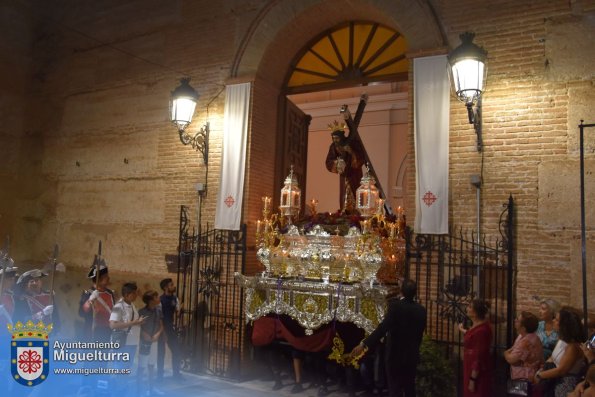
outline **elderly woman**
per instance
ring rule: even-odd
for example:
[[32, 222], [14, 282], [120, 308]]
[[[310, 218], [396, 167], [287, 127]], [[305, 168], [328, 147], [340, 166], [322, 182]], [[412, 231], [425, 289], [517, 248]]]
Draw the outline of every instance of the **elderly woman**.
[[492, 344], [492, 331], [488, 319], [489, 303], [475, 298], [467, 308], [467, 314], [472, 322], [472, 326], [468, 329], [464, 329], [463, 324], [459, 324], [459, 329], [464, 335], [464, 357], [463, 361], [464, 389], [463, 397], [491, 397], [493, 388], [493, 361], [490, 353], [490, 349]]
[[535, 373], [539, 370], [543, 363], [543, 348], [540, 339], [535, 333], [538, 326], [538, 318], [533, 314], [524, 310], [515, 320], [515, 328], [518, 335], [512, 347], [504, 352], [504, 358], [511, 366], [511, 380], [527, 380], [527, 382], [533, 382]]
[[536, 334], [540, 339], [543, 346], [544, 360], [546, 360], [550, 357], [555, 346], [558, 340], [558, 333], [554, 328], [553, 321], [556, 314], [560, 310], [560, 305], [555, 299], [545, 299], [540, 302], [539, 313], [540, 320]]
[[563, 307], [556, 315], [554, 321], [554, 329], [559, 333], [559, 339], [547, 363], [553, 363], [555, 367], [538, 371], [535, 376], [537, 381], [550, 380], [547, 384], [544, 394], [545, 397], [565, 397], [572, 392], [579, 381], [584, 370], [585, 364], [584, 356], [580, 346], [581, 342], [585, 340], [584, 330], [582, 325], [580, 316], [575, 309], [568, 307]]

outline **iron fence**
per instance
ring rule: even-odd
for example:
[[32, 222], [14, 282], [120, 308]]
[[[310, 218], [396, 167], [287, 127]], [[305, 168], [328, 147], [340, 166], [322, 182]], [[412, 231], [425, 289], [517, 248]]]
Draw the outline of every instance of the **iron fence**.
[[244, 330], [242, 312], [243, 301], [241, 288], [234, 283], [234, 272], [244, 272], [246, 249], [246, 226], [242, 225], [239, 231], [213, 229], [208, 223], [205, 228], [194, 229], [190, 232], [186, 206], [182, 206], [180, 213], [180, 225], [178, 259], [178, 289], [183, 305], [178, 327], [183, 348], [185, 354], [183, 368], [188, 371], [206, 373], [229, 378], [238, 378], [240, 369], [241, 347]]
[[427, 308], [427, 332], [432, 339], [445, 347], [445, 355], [450, 358], [457, 368], [458, 384], [462, 383], [463, 338], [458, 329], [458, 324], [468, 322], [466, 308], [473, 299], [480, 298], [489, 301], [493, 331], [493, 356], [497, 379], [497, 384], [504, 384], [502, 377], [506, 377], [508, 367], [502, 358], [502, 352], [512, 345], [514, 312], [514, 279], [515, 273], [513, 249], [513, 200], [511, 196], [500, 215], [499, 226], [500, 236], [494, 241], [486, 241], [485, 235], [479, 238], [475, 232], [466, 232], [461, 229], [453, 229], [446, 235], [415, 234], [409, 229], [406, 234], [406, 254], [405, 277], [415, 280], [418, 286], [418, 301]]

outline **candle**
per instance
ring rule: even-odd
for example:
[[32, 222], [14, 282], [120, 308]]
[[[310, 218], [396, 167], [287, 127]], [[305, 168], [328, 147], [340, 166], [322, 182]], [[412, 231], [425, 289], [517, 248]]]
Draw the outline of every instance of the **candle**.
[[271, 197], [265, 196], [261, 198], [264, 204], [264, 210], [267, 211], [269, 210], [270, 205], [271, 201]]
[[396, 225], [395, 223], [392, 223], [389, 225], [390, 229], [390, 237], [393, 238], [395, 237], [395, 233]]
[[362, 234], [366, 234], [368, 230], [368, 226], [369, 222], [366, 220], [362, 221], [360, 221], [361, 226], [361, 230]]
[[261, 222], [259, 219], [257, 222], [257, 226], [256, 233], [260, 233], [261, 226]]

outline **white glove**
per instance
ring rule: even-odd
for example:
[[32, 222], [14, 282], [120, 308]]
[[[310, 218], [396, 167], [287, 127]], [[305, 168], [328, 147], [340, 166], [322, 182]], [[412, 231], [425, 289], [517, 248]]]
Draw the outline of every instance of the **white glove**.
[[88, 300], [91, 302], [95, 301], [98, 297], [99, 299], [99, 291], [97, 290], [93, 290]]
[[44, 316], [48, 316], [52, 315], [53, 311], [53, 305], [49, 305], [45, 307], [44, 308], [42, 311]]

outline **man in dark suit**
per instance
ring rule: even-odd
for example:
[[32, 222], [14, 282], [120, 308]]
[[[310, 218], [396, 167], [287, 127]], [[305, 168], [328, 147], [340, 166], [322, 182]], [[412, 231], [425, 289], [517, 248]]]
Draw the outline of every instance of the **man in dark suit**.
[[401, 297], [396, 297], [388, 300], [388, 310], [383, 320], [374, 331], [352, 351], [351, 356], [358, 356], [367, 349], [376, 346], [382, 337], [386, 337], [385, 344], [386, 348], [385, 365], [388, 382], [390, 397], [415, 397], [415, 386], [416, 368], [419, 361], [419, 350], [426, 324], [426, 309], [414, 300], [417, 290], [416, 283], [411, 280], [404, 280], [401, 287]]

